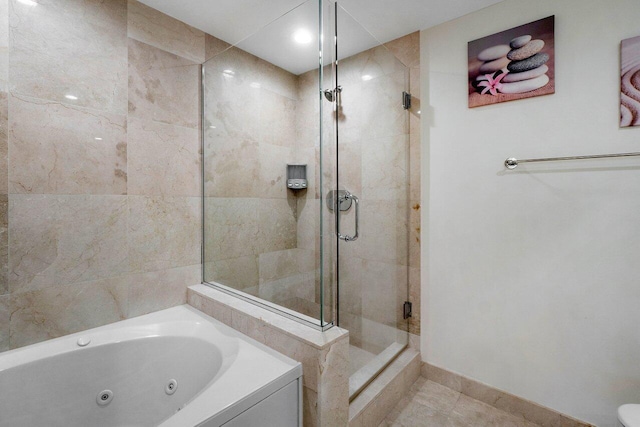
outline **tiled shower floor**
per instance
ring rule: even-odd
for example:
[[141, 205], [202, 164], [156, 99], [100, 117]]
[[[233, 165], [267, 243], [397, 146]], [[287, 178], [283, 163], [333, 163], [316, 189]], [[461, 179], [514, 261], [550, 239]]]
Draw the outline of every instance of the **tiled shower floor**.
[[379, 427], [519, 427], [540, 427], [536, 424], [519, 418], [436, 383], [420, 377], [412, 387], [408, 396], [404, 397], [381, 424]]
[[350, 375], [352, 375], [375, 358], [375, 354], [372, 353], [351, 344], [349, 347], [350, 357]]

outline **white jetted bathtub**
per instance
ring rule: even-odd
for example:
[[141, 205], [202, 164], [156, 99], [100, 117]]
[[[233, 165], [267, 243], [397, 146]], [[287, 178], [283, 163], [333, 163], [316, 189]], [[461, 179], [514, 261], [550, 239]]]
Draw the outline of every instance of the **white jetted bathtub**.
[[0, 357], [0, 427], [133, 427], [160, 426], [164, 427], [263, 426], [302, 426], [301, 404], [302, 370], [300, 364], [256, 342], [189, 306], [181, 306], [3, 353]]

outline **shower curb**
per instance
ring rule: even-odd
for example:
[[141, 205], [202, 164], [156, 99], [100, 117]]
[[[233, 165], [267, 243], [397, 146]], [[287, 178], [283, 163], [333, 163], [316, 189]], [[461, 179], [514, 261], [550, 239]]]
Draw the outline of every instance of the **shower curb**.
[[380, 424], [397, 404], [409, 391], [411, 387], [420, 375], [421, 362], [420, 353], [411, 348], [407, 348], [372, 381], [349, 405], [349, 427], [355, 427], [376, 426]]

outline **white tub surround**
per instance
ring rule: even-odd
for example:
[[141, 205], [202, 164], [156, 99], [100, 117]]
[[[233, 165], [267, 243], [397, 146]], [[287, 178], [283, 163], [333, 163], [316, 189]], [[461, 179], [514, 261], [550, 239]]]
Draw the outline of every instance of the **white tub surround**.
[[[14, 427], [42, 425], [53, 427], [134, 425], [141, 426], [183, 427], [200, 425], [209, 427], [223, 425], [260, 402], [272, 402], [264, 399], [277, 392], [299, 397], [291, 399], [287, 425], [296, 426], [300, 424], [301, 365], [188, 306], [180, 306], [7, 352], [0, 356], [0, 427]], [[287, 413], [287, 407], [261, 415], [262, 419]]]
[[322, 332], [205, 285], [196, 285], [188, 288], [187, 302], [194, 307], [283, 354], [302, 363], [304, 373], [303, 384], [304, 425], [334, 427], [348, 425], [349, 339], [348, 331], [337, 327]]

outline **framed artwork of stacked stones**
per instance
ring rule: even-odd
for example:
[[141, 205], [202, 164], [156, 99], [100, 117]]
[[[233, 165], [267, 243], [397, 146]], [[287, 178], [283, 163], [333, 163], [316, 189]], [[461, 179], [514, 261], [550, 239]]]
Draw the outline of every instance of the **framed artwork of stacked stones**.
[[555, 93], [555, 61], [554, 42], [555, 16], [550, 17], [473, 41], [468, 43], [469, 91], [469, 108]]
[[627, 40], [623, 40], [621, 46], [621, 118], [620, 127], [640, 126], [640, 37], [636, 37]]

